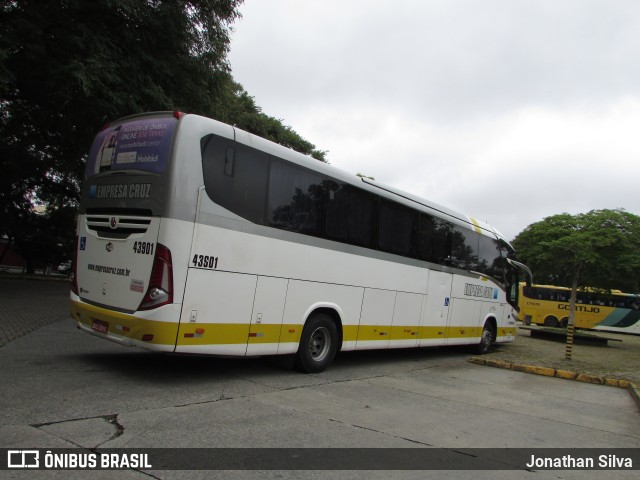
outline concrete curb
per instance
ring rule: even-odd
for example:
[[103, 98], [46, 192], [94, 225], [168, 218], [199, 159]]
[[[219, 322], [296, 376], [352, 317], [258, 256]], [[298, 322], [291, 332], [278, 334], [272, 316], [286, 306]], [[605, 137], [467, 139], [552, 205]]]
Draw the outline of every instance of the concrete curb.
[[522, 372], [571, 380], [601, 385], [612, 386], [627, 389], [639, 409], [640, 409], [640, 387], [634, 383], [627, 380], [607, 378], [599, 376], [556, 369], [548, 367], [514, 364], [503, 360], [495, 359], [486, 359], [479, 357], [472, 357], [468, 362], [476, 364]]

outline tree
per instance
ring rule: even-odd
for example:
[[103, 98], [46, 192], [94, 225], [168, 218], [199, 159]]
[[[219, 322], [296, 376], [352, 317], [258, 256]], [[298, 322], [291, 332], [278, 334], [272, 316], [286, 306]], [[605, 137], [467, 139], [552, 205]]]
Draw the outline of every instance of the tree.
[[[25, 225], [42, 223], [31, 207], [36, 203], [45, 204], [52, 220], [58, 216], [51, 211], [77, 205], [81, 178], [85, 159], [94, 135], [106, 121], [140, 111], [177, 109], [182, 108], [200, 113], [215, 108], [216, 92], [225, 87], [230, 24], [239, 16], [237, 9], [240, 0], [152, 1], [142, 0], [54, 0], [46, 2], [31, 0], [3, 0], [0, 4], [0, 135], [1, 140], [0, 164], [3, 174], [1, 181], [0, 212], [3, 222], [1, 234], [11, 237]], [[22, 254], [31, 255], [32, 250], [22, 241]], [[40, 229], [30, 231], [31, 244], [38, 243], [31, 235]]]
[[255, 104], [254, 98], [249, 95], [240, 84], [230, 80], [227, 84], [226, 101], [222, 102], [221, 109], [215, 112], [212, 116], [222, 121], [236, 126], [242, 129], [270, 140], [297, 151], [311, 156], [318, 160], [326, 162], [326, 151], [317, 150], [315, 146], [304, 139], [290, 127], [283, 124], [282, 120], [264, 114], [261, 108]]
[[[37, 203], [45, 205], [53, 220], [61, 216], [51, 213], [57, 209], [77, 208], [84, 163], [95, 133], [108, 121], [143, 111], [174, 110], [200, 114], [228, 122], [321, 159], [325, 156], [280, 121], [263, 114], [240, 85], [233, 81], [227, 59], [231, 27], [240, 16], [238, 9], [243, 0], [48, 0], [0, 0], [0, 171], [0, 236], [7, 236], [11, 243], [29, 223], [38, 224], [33, 207]], [[31, 249], [17, 241], [22, 244], [23, 253], [30, 254]]]
[[587, 287], [605, 290], [616, 289], [631, 292], [640, 291], [640, 217], [620, 209], [617, 210], [593, 210], [587, 213], [574, 215], [565, 213], [548, 217], [541, 221], [530, 225], [516, 237], [513, 243], [520, 259], [532, 269], [537, 283], [571, 287], [569, 323], [571, 332], [574, 322], [577, 289]]
[[593, 210], [588, 213], [573, 215], [565, 213], [548, 217], [541, 221], [528, 226], [513, 242], [520, 259], [533, 270], [537, 283], [545, 283], [570, 287], [574, 284], [604, 289], [616, 288], [625, 291], [635, 292], [640, 290], [640, 217], [623, 210]]

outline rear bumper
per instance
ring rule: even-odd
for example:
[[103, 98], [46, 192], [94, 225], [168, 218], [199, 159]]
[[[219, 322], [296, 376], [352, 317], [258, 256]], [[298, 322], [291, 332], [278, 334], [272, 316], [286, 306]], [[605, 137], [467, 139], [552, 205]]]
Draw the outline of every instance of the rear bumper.
[[155, 310], [128, 314], [123, 313], [85, 303], [72, 293], [70, 304], [70, 313], [80, 329], [95, 336], [126, 346], [136, 346], [155, 351], [173, 352], [175, 349], [181, 304], [166, 305]]

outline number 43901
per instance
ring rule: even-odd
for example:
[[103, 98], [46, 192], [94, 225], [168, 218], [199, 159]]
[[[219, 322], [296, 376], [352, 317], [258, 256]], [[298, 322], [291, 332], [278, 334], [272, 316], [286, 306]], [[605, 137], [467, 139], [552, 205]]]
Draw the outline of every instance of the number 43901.
[[209, 268], [210, 269], [217, 269], [218, 263], [218, 257], [203, 255], [195, 254], [192, 260], [193, 267]]

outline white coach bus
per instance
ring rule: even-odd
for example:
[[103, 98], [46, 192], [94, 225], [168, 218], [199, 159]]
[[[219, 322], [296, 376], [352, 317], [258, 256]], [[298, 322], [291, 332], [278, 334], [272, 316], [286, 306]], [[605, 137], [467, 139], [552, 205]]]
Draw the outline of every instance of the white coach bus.
[[165, 112], [126, 117], [106, 126], [95, 138], [88, 159], [78, 220], [70, 314], [82, 330], [120, 344], [167, 352], [239, 356], [294, 354], [296, 368], [305, 372], [321, 372], [331, 363], [337, 351], [474, 344], [482, 354], [495, 343], [514, 340], [518, 281], [512, 248], [496, 230], [476, 220], [414, 196], [341, 171], [326, 164], [223, 123], [195, 115]]

